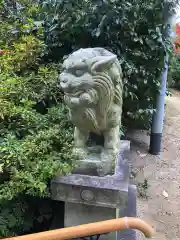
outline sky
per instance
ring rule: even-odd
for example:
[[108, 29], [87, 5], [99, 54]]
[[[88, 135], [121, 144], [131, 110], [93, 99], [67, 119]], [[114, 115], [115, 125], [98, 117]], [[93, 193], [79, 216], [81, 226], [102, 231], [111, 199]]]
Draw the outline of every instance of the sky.
[[175, 17], [176, 21], [180, 21], [180, 7], [178, 7], [177, 10], [176, 19]]
[[180, 7], [178, 7], [176, 11], [176, 14], [172, 20], [172, 29], [171, 36], [172, 38], [176, 38], [177, 36], [175, 28], [176, 23], [179, 23], [180, 25]]

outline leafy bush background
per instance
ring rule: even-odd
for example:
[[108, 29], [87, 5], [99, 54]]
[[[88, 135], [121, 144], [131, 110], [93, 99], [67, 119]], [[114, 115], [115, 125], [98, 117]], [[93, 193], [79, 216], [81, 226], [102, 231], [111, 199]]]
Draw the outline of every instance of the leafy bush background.
[[180, 56], [177, 52], [177, 54], [174, 54], [171, 59], [170, 64], [169, 79], [169, 84], [172, 88], [172, 86], [177, 88], [180, 89]]
[[10, 5], [7, 6], [5, 2], [1, 2], [0, 17], [1, 26], [0, 31], [0, 44], [1, 48], [0, 63], [0, 170], [0, 236], [10, 236], [32, 231], [37, 222], [44, 222], [52, 216], [52, 209], [48, 199], [49, 195], [49, 182], [56, 174], [64, 174], [70, 171], [73, 163], [72, 146], [72, 127], [67, 118], [67, 110], [62, 101], [62, 95], [58, 87], [58, 75], [61, 68], [61, 64], [46, 64], [41, 61], [44, 49], [44, 44], [42, 36], [43, 30], [40, 26], [37, 30], [35, 22], [35, 17], [39, 12], [39, 8], [38, 4], [31, 1], [20, 1], [26, 4], [25, 8], [20, 10]]
[[124, 89], [124, 109], [123, 113], [124, 119], [124, 123], [133, 122], [140, 123], [149, 126], [156, 96], [159, 89], [159, 77], [163, 64], [165, 52], [170, 51], [171, 45], [170, 41], [165, 35], [165, 30], [170, 27], [165, 24], [166, 19], [173, 13], [175, 4], [178, 2], [173, 0], [168, 1], [146, 0], [97, 0], [91, 1], [81, 0], [83, 1], [65, 0], [41, 1], [44, 10], [46, 36], [45, 40], [52, 58], [61, 58], [64, 54], [68, 54], [72, 51], [81, 47], [100, 46], [104, 47], [116, 53], [122, 64], [125, 84]]
[[8, 236], [21, 234], [34, 231], [34, 226], [39, 222], [44, 222], [52, 217], [52, 206], [48, 199], [49, 193], [49, 180], [57, 174], [64, 174], [71, 170], [74, 157], [71, 152], [72, 146], [72, 127], [68, 120], [66, 107], [62, 104], [62, 94], [58, 87], [58, 74], [61, 70], [61, 64], [63, 56], [80, 47], [100, 46], [105, 47], [117, 54], [122, 64], [124, 75], [124, 123], [131, 121], [142, 122], [148, 128], [149, 115], [153, 110], [153, 106], [159, 87], [159, 75], [161, 71], [164, 56], [166, 51], [170, 51], [171, 44], [164, 34], [167, 26], [164, 26], [165, 17], [172, 13], [176, 2], [169, 0], [166, 5], [164, 0], [159, 1], [155, 0], [146, 1], [140, 0], [95, 0], [91, 1], [85, 0], [19, 0], [15, 1], [5, 0], [0, 0], [0, 103], [0, 236]]

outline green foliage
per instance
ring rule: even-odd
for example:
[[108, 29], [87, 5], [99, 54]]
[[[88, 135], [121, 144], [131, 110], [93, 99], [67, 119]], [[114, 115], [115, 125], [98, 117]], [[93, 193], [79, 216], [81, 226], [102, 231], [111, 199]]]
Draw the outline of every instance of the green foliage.
[[51, 217], [51, 209], [50, 205], [45, 198], [49, 197], [49, 181], [58, 174], [66, 174], [72, 169], [74, 157], [72, 153], [72, 127], [68, 120], [67, 111], [66, 107], [62, 104], [62, 95], [58, 87], [58, 76], [61, 69], [61, 64], [46, 64], [41, 61], [44, 49], [44, 44], [42, 40], [42, 34], [43, 30], [41, 25], [34, 29], [35, 25], [34, 18], [36, 19], [39, 6], [31, 1], [24, 1], [22, 0], [17, 2], [23, 4], [24, 8], [20, 11], [9, 2], [7, 8], [7, 1], [2, 1], [0, 5], [0, 20], [1, 24], [0, 35], [0, 44], [1, 48], [0, 55], [0, 236], [7, 236], [23, 234], [32, 230], [34, 225], [37, 221], [42, 222]]
[[166, 51], [170, 51], [171, 44], [165, 34], [166, 29], [165, 22], [166, 18], [173, 13], [177, 1], [137, 0], [121, 0], [96, 0], [92, 1], [82, 0], [60, 0], [42, 0], [42, 5], [44, 9], [45, 27], [46, 34], [45, 35], [46, 43], [48, 46], [48, 51], [52, 58], [58, 58], [65, 54], [69, 54], [72, 51], [82, 47], [99, 46], [104, 47], [116, 53], [122, 63], [125, 84], [124, 89], [124, 118], [127, 119], [142, 121], [147, 124], [149, 119], [144, 117], [151, 115], [153, 111], [153, 107], [159, 87], [159, 76], [163, 63], [163, 59]]
[[170, 62], [169, 80], [170, 84], [169, 85], [177, 88], [180, 89], [180, 55], [178, 54], [174, 54], [171, 59]]
[[[23, 195], [21, 195], [16, 198], [10, 201], [5, 201], [1, 203], [0, 214], [0, 230], [1, 236], [8, 236], [19, 235], [23, 233], [29, 233], [33, 232], [35, 226], [39, 225], [43, 220], [43, 225], [46, 225], [47, 222], [51, 220], [52, 212], [52, 206], [50, 200], [46, 199], [36, 198], [29, 196]], [[41, 231], [46, 230], [44, 226]], [[32, 228], [33, 225], [33, 230]]]

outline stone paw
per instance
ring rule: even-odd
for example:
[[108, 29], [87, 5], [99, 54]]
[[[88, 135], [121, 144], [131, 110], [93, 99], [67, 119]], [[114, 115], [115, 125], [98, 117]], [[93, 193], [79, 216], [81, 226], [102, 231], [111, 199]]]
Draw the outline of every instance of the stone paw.
[[101, 161], [114, 161], [115, 157], [116, 159], [117, 152], [115, 150], [111, 149], [103, 149], [103, 151], [101, 153]]
[[116, 155], [113, 150], [104, 149], [101, 154], [101, 165], [98, 169], [98, 171], [99, 175], [103, 176], [104, 174], [104, 176], [108, 175], [112, 175], [114, 173], [115, 167], [115, 161]]
[[107, 176], [109, 175], [113, 175], [114, 172], [113, 171], [112, 163], [110, 162], [101, 162], [101, 163], [97, 168], [98, 176], [101, 177]]
[[87, 150], [83, 148], [75, 148], [73, 149], [73, 153], [78, 159], [82, 159], [86, 158], [87, 154]]

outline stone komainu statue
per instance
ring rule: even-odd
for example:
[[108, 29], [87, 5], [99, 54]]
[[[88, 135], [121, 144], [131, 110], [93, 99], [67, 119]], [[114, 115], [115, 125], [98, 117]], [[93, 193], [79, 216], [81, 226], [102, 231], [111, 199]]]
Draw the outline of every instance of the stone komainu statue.
[[86, 143], [90, 132], [105, 136], [104, 137], [104, 147], [101, 154], [112, 153], [116, 153], [119, 149], [119, 130], [121, 122], [122, 104], [122, 92], [123, 88], [121, 67], [117, 58], [117, 56], [102, 48], [88, 48], [84, 49], [80, 49], [69, 55], [63, 64], [63, 71], [60, 75], [60, 84], [65, 94], [64, 99], [70, 110], [70, 117], [75, 126], [74, 136], [75, 152], [82, 156], [82, 153], [87, 153]]

